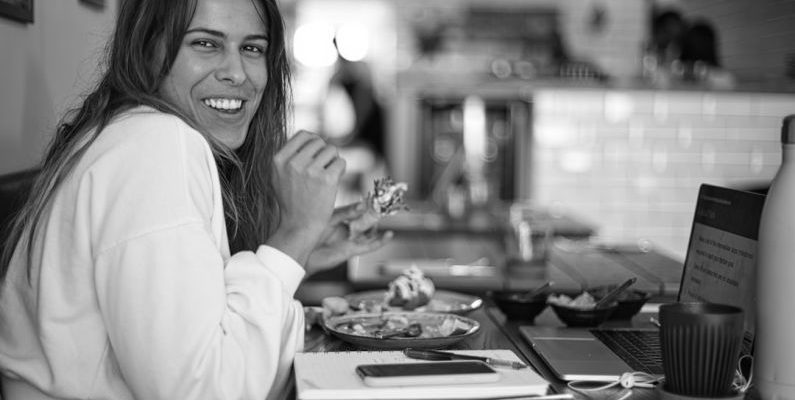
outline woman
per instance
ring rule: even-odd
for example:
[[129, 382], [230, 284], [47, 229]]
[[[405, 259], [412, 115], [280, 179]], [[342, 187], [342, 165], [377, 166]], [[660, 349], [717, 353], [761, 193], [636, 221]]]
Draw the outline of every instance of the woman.
[[292, 297], [304, 274], [335, 265], [349, 256], [381, 246], [385, 237], [367, 237], [348, 242], [341, 223], [362, 213], [356, 209], [332, 210], [337, 184], [345, 166], [333, 147], [305, 131], [286, 141], [285, 112], [289, 78], [282, 22], [275, 0], [128, 0], [123, 3], [109, 54], [107, 71], [94, 91], [59, 129], [47, 154], [40, 179], [13, 228], [0, 276], [0, 368], [5, 399], [99, 398], [106, 399], [257, 399], [281, 396], [294, 354], [303, 347], [303, 311]]

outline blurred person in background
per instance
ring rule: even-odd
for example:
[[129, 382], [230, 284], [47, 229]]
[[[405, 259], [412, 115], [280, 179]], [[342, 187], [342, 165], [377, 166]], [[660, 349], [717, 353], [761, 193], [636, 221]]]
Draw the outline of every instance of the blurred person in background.
[[683, 40], [688, 28], [688, 23], [678, 10], [667, 9], [656, 13], [652, 16], [652, 32], [651, 47], [656, 56], [658, 64], [669, 68], [671, 63], [680, 58], [682, 50]]
[[712, 24], [705, 20], [695, 20], [689, 26], [683, 37], [681, 54], [680, 59], [684, 65], [685, 79], [693, 81], [702, 82], [714, 87], [729, 88], [733, 85], [734, 81], [732, 74], [722, 68], [719, 53], [718, 33]]
[[384, 107], [377, 97], [371, 69], [366, 61], [350, 61], [340, 53], [336, 37], [333, 42], [339, 53], [334, 71], [329, 80], [328, 89], [322, 111], [323, 127], [322, 132], [329, 142], [339, 146], [341, 156], [347, 163], [346, 172], [342, 179], [338, 203], [345, 204], [358, 200], [372, 188], [373, 180], [388, 175], [389, 170], [386, 146], [386, 124]]
[[[386, 146], [386, 124], [384, 108], [377, 97], [371, 69], [366, 61], [349, 61], [339, 50], [337, 38], [333, 41], [338, 55], [333, 74], [329, 79], [326, 95], [322, 103], [321, 117], [322, 121], [321, 133], [328, 142], [338, 146], [340, 157], [346, 161], [346, 170], [340, 180], [336, 204], [359, 204], [364, 196], [373, 189], [373, 180], [389, 175]], [[309, 279], [315, 281], [330, 281], [343, 282], [348, 280], [347, 259], [333, 268], [316, 273]]]
[[333, 208], [345, 164], [334, 147], [315, 135], [301, 131], [288, 140], [285, 127], [290, 75], [285, 51], [283, 22], [276, 0], [127, 0], [122, 3], [114, 35], [107, 48], [107, 66], [96, 88], [84, 98], [82, 105], [66, 115], [55, 134], [30, 197], [14, 222], [0, 265], [0, 351], [3, 396], [5, 400], [75, 398], [130, 399], [258, 399], [283, 397], [295, 353], [303, 347], [304, 317], [302, 305], [292, 298], [304, 275], [335, 266], [351, 256], [380, 247], [387, 238], [379, 234], [349, 238], [345, 223], [361, 215], [361, 207]]

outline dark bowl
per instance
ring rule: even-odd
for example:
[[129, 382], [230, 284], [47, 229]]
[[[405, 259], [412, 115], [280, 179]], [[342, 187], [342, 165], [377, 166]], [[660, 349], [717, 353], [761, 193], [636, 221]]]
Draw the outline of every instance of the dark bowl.
[[599, 308], [585, 309], [569, 307], [551, 303], [550, 305], [557, 316], [563, 323], [570, 327], [595, 327], [605, 322], [618, 307], [618, 303], [615, 302], [607, 306]]
[[627, 320], [632, 318], [639, 313], [644, 304], [648, 301], [651, 296], [651, 294], [647, 292], [635, 291], [642, 297], [636, 297], [618, 301], [618, 307], [614, 313], [609, 317], [613, 320]]
[[[620, 294], [617, 300], [618, 302], [618, 308], [613, 312], [609, 318], [611, 320], [629, 320], [639, 313], [644, 304], [650, 299], [651, 295], [650, 293], [638, 290], [627, 290]], [[603, 287], [601, 288], [596, 288], [589, 291], [594, 297], [598, 299], [605, 295], [610, 290]]]
[[512, 290], [506, 290], [502, 291], [495, 291], [488, 294], [495, 302], [501, 311], [505, 314], [508, 319], [515, 320], [520, 320], [533, 321], [547, 306], [547, 296], [545, 293], [529, 298], [523, 296], [528, 291]]

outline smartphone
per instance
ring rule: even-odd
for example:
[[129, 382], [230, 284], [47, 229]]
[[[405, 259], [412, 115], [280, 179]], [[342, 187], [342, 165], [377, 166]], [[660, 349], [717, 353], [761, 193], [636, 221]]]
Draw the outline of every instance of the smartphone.
[[450, 361], [415, 363], [374, 364], [360, 365], [356, 367], [356, 371], [366, 385], [372, 386], [437, 385], [496, 382], [501, 376], [488, 365], [481, 361]]

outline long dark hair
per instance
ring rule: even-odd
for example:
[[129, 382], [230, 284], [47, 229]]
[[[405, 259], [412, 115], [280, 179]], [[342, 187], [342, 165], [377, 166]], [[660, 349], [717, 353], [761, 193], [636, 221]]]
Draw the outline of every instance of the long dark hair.
[[[195, 12], [197, 0], [124, 0], [121, 6], [114, 34], [106, 48], [105, 71], [97, 85], [83, 100], [81, 105], [65, 114], [46, 153], [40, 172], [27, 201], [14, 220], [4, 246], [0, 267], [0, 282], [4, 281], [15, 248], [22, 242], [30, 257], [37, 226], [56, 190], [104, 128], [118, 114], [140, 105], [145, 105], [180, 117], [192, 126], [197, 127], [193, 121], [161, 97], [158, 92], [178, 53], [182, 40]], [[224, 208], [231, 250], [255, 249], [257, 245], [263, 243], [278, 224], [278, 206], [271, 178], [273, 156], [286, 140], [286, 123], [290, 86], [290, 73], [284, 42], [284, 23], [275, 0], [252, 0], [268, 28], [269, 43], [265, 56], [269, 80], [244, 142], [235, 152], [200, 130], [210, 144], [221, 178]], [[28, 260], [28, 274], [30, 278], [30, 264]]]

